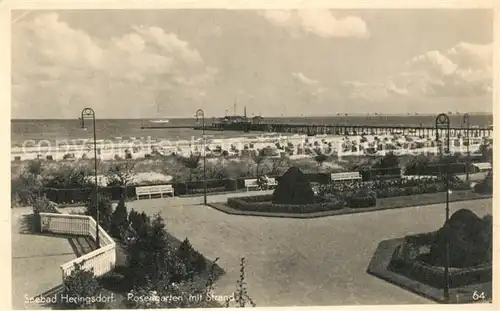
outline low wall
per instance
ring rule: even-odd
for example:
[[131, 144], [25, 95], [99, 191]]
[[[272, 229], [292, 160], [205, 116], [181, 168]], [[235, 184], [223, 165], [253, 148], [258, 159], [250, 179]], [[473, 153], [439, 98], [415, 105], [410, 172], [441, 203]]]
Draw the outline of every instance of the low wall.
[[[74, 264], [81, 264], [83, 269], [88, 270], [92, 270], [95, 276], [100, 276], [109, 272], [115, 267], [116, 261], [116, 245], [113, 239], [99, 225], [100, 248], [82, 256], [74, 259], [61, 265], [63, 282], [66, 276], [70, 275], [74, 268]], [[89, 236], [96, 240], [96, 222], [91, 216], [64, 214], [40, 213], [41, 231], [51, 233], [72, 235]]]

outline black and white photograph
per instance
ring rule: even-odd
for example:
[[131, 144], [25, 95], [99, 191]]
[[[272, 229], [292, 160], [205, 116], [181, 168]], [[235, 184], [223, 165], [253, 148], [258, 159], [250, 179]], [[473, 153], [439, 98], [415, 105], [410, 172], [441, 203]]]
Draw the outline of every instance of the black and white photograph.
[[493, 308], [493, 159], [494, 55], [495, 9], [491, 7], [363, 8], [292, 6], [288, 7], [140, 8], [19, 8], [10, 10], [10, 157], [11, 308], [19, 310], [44, 309], [135, 309], [208, 308], [474, 304]]

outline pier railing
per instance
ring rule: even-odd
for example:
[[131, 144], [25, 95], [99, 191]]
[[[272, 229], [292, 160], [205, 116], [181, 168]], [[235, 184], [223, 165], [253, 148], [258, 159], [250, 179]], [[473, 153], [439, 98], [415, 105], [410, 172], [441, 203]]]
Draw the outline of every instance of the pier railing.
[[[66, 276], [70, 275], [74, 268], [75, 264], [81, 264], [82, 269], [88, 270], [92, 270], [95, 276], [100, 276], [110, 271], [115, 267], [116, 261], [116, 245], [114, 241], [103, 228], [99, 226], [100, 248], [63, 264], [60, 267], [62, 271], [62, 277], [63, 281]], [[91, 237], [95, 242], [96, 238], [96, 229], [97, 223], [91, 216], [64, 214], [40, 213], [41, 231], [58, 234], [82, 236], [86, 236]]]

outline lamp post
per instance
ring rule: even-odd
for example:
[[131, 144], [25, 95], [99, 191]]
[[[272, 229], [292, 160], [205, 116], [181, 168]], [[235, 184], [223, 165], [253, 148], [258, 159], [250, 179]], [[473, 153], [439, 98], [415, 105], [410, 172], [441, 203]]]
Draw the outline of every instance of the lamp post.
[[204, 191], [204, 205], [207, 205], [207, 191], [206, 170], [206, 145], [205, 124], [205, 119], [204, 112], [201, 108], [196, 111], [196, 121], [198, 124], [201, 118], [202, 126], [203, 146], [203, 171]]
[[95, 193], [96, 215], [96, 240], [97, 248], [101, 247], [100, 246], [99, 229], [99, 211], [98, 192], [97, 163], [97, 153], [96, 132], [96, 128], [95, 113], [92, 108], [84, 108], [81, 113], [81, 127], [86, 130], [85, 123], [85, 119], [92, 119], [93, 130], [94, 150], [94, 167], [95, 189]]
[[463, 116], [463, 124], [465, 124], [466, 128], [466, 151], [467, 155], [466, 160], [466, 181], [469, 182], [469, 173], [470, 151], [469, 146], [470, 142], [469, 135], [469, 131], [470, 125], [469, 120], [469, 116], [466, 112]]
[[[436, 140], [439, 144], [440, 139], [439, 134], [439, 129], [444, 129], [446, 132], [445, 136], [446, 142], [446, 154], [448, 154], [450, 150], [450, 122], [449, 118], [446, 114], [442, 113], [437, 116], [435, 122]], [[449, 301], [449, 275], [450, 247], [449, 234], [446, 232], [445, 251], [444, 276], [444, 290], [443, 294], [445, 302], [448, 303]], [[446, 198], [445, 223], [447, 223], [449, 219], [449, 196], [450, 192], [449, 185], [449, 164], [447, 161], [445, 171]], [[443, 155], [442, 145], [441, 143], [440, 150]]]

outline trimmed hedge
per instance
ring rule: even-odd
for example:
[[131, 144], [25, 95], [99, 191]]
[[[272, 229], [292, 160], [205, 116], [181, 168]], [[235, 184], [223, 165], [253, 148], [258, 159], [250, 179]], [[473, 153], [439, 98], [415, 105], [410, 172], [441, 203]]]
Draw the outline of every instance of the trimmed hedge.
[[346, 203], [349, 208], [362, 208], [376, 206], [376, 193], [370, 190], [365, 188], [366, 189], [360, 189], [356, 191], [354, 193], [350, 195], [345, 197], [345, 199]]
[[[79, 203], [87, 201], [92, 191], [93, 187], [79, 188], [65, 188], [45, 187], [43, 190], [43, 194], [47, 196], [51, 201], [64, 204], [71, 203]], [[241, 178], [237, 179], [223, 179], [207, 180], [207, 193], [229, 191], [235, 191], [241, 189], [245, 189], [244, 180], [249, 178]], [[132, 199], [136, 197], [135, 188], [142, 186], [152, 185], [150, 184], [143, 184], [139, 185], [129, 185], [124, 187], [119, 185], [115, 186], [99, 187], [99, 192], [111, 198], [111, 200], [120, 200], [124, 196], [127, 198]], [[194, 194], [199, 194], [204, 192], [204, 185], [203, 180], [183, 183], [181, 182], [168, 183], [174, 188], [175, 196]], [[163, 182], [161, 183], [153, 183], [156, 184], [168, 184]]]
[[275, 204], [271, 202], [273, 195], [260, 195], [262, 196], [257, 196], [234, 198], [228, 198], [227, 203], [230, 207], [238, 210], [247, 211], [267, 212], [276, 213], [294, 213], [298, 214], [311, 213], [332, 210], [338, 210], [344, 208], [343, 202], [339, 201], [332, 202], [322, 197], [315, 197], [315, 203], [302, 205], [290, 204]]
[[[389, 270], [393, 271], [430, 286], [437, 288], [444, 288], [444, 268], [429, 265], [420, 261], [414, 261], [399, 259], [394, 259], [389, 266]], [[450, 288], [454, 288], [474, 284], [485, 282], [492, 279], [492, 265], [486, 265], [469, 268], [460, 269], [456, 268], [451, 268], [449, 271], [449, 282]]]

